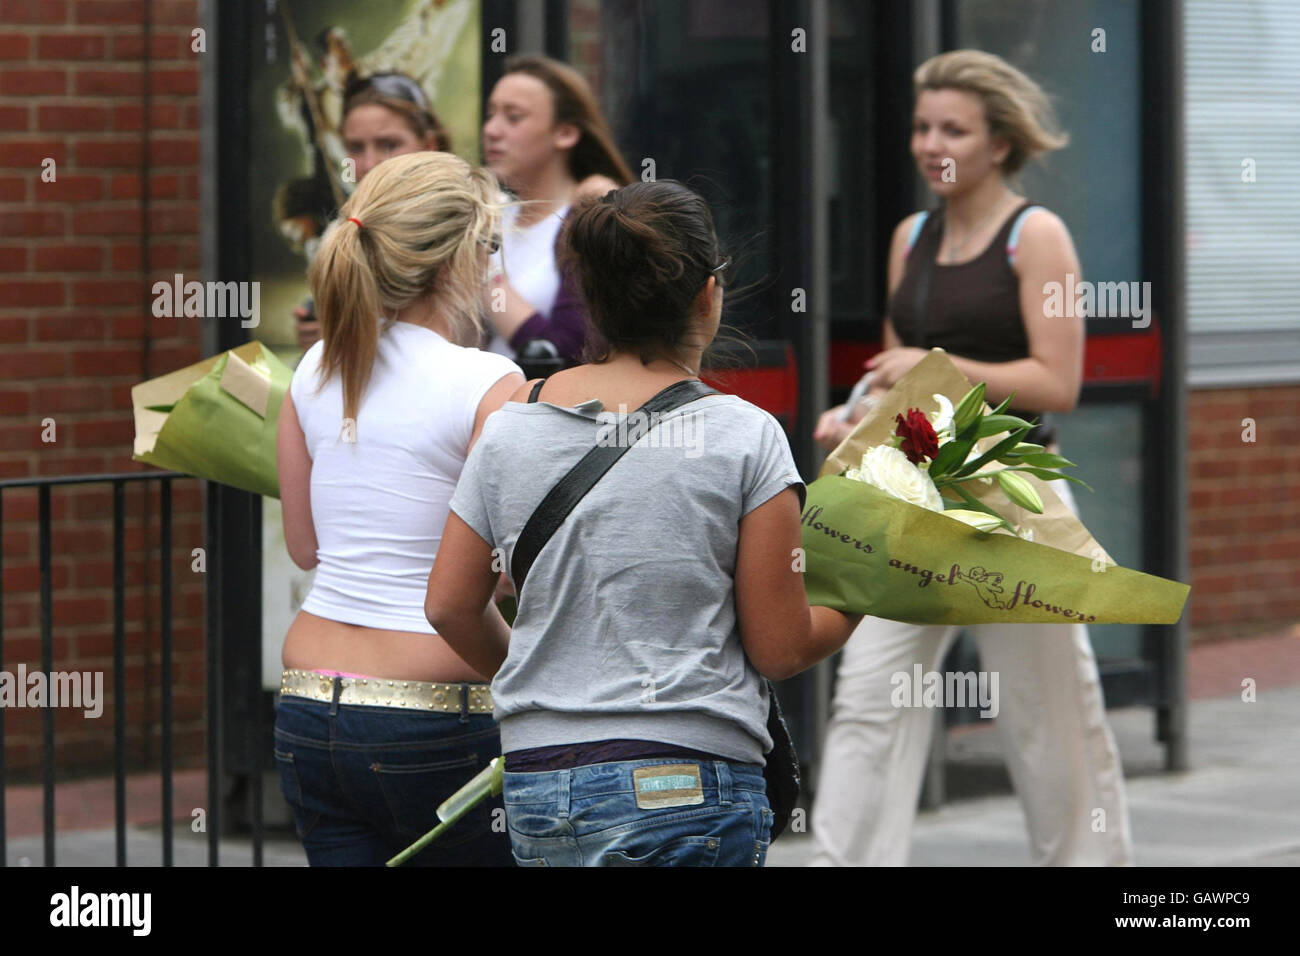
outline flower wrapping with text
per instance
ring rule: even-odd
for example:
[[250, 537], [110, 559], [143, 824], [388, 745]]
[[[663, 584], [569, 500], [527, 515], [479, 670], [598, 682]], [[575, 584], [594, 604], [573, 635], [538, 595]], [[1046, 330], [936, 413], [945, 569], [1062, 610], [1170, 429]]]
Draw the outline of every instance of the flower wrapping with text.
[[891, 389], [828, 459], [820, 478], [809, 486], [801, 527], [808, 603], [925, 625], [996, 622], [1173, 623], [1180, 617], [1190, 589], [1187, 585], [1117, 566], [1046, 483], [1067, 477], [1054, 470], [1074, 463], [1021, 440], [1033, 424], [1004, 413], [1011, 399], [986, 412], [983, 385], [971, 386], [941, 350], [934, 350]]

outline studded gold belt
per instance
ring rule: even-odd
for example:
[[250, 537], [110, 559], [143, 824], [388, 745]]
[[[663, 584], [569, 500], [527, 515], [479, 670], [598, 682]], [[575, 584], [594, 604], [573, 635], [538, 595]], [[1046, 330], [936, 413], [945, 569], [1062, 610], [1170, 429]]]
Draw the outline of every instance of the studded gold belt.
[[[338, 703], [348, 705], [377, 706], [455, 713], [491, 714], [494, 708], [489, 685], [474, 683], [436, 683], [417, 681], [341, 677]], [[334, 677], [313, 671], [283, 670], [280, 693], [330, 703], [334, 698]]]

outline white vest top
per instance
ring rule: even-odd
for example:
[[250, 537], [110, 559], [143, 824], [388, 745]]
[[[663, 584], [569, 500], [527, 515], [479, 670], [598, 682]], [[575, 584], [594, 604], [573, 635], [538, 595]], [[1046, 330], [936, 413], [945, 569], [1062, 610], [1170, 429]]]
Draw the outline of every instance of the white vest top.
[[[521, 228], [516, 225], [521, 206], [509, 205], [502, 212], [502, 245], [498, 255], [507, 280], [517, 293], [545, 318], [549, 319], [560, 287], [560, 277], [555, 258], [555, 243], [570, 206], [565, 206], [556, 212], [526, 227]], [[513, 358], [515, 353], [499, 334], [494, 334], [489, 349]]]
[[313, 344], [295, 371], [290, 389], [311, 459], [311, 512], [318, 543], [318, 569], [303, 610], [344, 623], [433, 634], [423, 610], [428, 579], [448, 512], [448, 504], [466, 459], [478, 406], [487, 391], [504, 376], [520, 369], [505, 357], [453, 344], [431, 329], [398, 321], [380, 333], [376, 360], [358, 411], [353, 442], [343, 430], [342, 381], [337, 375], [316, 391], [324, 342]]

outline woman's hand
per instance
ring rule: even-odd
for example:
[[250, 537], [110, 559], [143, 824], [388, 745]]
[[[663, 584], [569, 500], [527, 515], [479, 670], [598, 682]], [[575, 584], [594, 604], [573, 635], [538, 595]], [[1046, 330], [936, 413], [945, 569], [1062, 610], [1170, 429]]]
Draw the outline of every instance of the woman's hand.
[[853, 430], [855, 423], [844, 419], [843, 414], [845, 405], [838, 405], [821, 414], [814, 432], [814, 441], [821, 447], [828, 451], [833, 451]]
[[892, 386], [928, 354], [927, 350], [915, 347], [901, 346], [882, 350], [866, 362], [864, 367], [873, 373], [872, 385], [878, 385], [886, 389]]

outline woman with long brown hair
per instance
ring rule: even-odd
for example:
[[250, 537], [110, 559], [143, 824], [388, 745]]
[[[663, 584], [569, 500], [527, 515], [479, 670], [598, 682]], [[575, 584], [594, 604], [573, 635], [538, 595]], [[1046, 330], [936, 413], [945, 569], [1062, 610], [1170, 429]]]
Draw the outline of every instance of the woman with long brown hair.
[[[1070, 235], [1061, 218], [1015, 193], [1008, 180], [1033, 157], [1064, 145], [1067, 137], [1055, 132], [1046, 96], [1034, 81], [993, 54], [963, 49], [932, 58], [917, 68], [911, 149], [919, 171], [942, 204], [937, 212], [912, 214], [897, 225], [889, 254], [889, 296], [883, 351], [869, 361], [873, 401], [935, 347], [943, 347], [968, 380], [987, 383], [987, 398], [995, 403], [1014, 393], [1015, 413], [1028, 419], [1075, 408], [1081, 387], [1084, 331], [1080, 317], [1057, 317], [1045, 307], [1048, 285], [1081, 273]], [[971, 627], [985, 669], [1000, 676], [997, 724], [1013, 783], [1024, 807], [1033, 863], [1125, 865], [1133, 860], [1122, 768], [1113, 736], [1107, 727], [1097, 666], [1084, 624], [990, 624]], [[914, 625], [867, 617], [858, 628], [842, 657], [812, 819], [817, 865], [904, 865], [934, 720], [930, 711], [894, 703], [894, 675], [938, 668], [958, 628]], [[824, 414], [814, 437], [829, 449], [840, 442], [863, 412], [839, 407]], [[1054, 448], [1054, 429], [1046, 422], [1028, 440]], [[1074, 510], [1069, 485], [1060, 481], [1053, 489]]]
[[[309, 274], [325, 337], [300, 362], [280, 414], [278, 456], [285, 538], [291, 556], [302, 569], [318, 568], [312, 588], [285, 639], [284, 672], [275, 728], [275, 749], [283, 786], [311, 865], [379, 865], [436, 824], [435, 807], [500, 752], [487, 676], [465, 663], [430, 626], [423, 612], [425, 583], [440, 543], [449, 501], [466, 459], [489, 417], [524, 380], [517, 367], [504, 357], [467, 347], [481, 337], [480, 296], [499, 227], [499, 190], [494, 177], [447, 152], [419, 152], [388, 159], [369, 172], [327, 231]], [[426, 865], [510, 865], [508, 840], [492, 829], [489, 803], [414, 861]]]
[[560, 227], [572, 204], [585, 196], [599, 195], [632, 182], [633, 177], [616, 148], [611, 131], [588, 84], [574, 68], [544, 56], [518, 56], [507, 61], [504, 74], [496, 84], [489, 99], [483, 131], [484, 163], [521, 202], [504, 211], [502, 262], [485, 297], [485, 310], [496, 335], [492, 348], [513, 355], [532, 339], [550, 341], [561, 359], [570, 364], [580, 359], [590, 326], [574, 282], [565, 279], [557, 265], [555, 246]]

